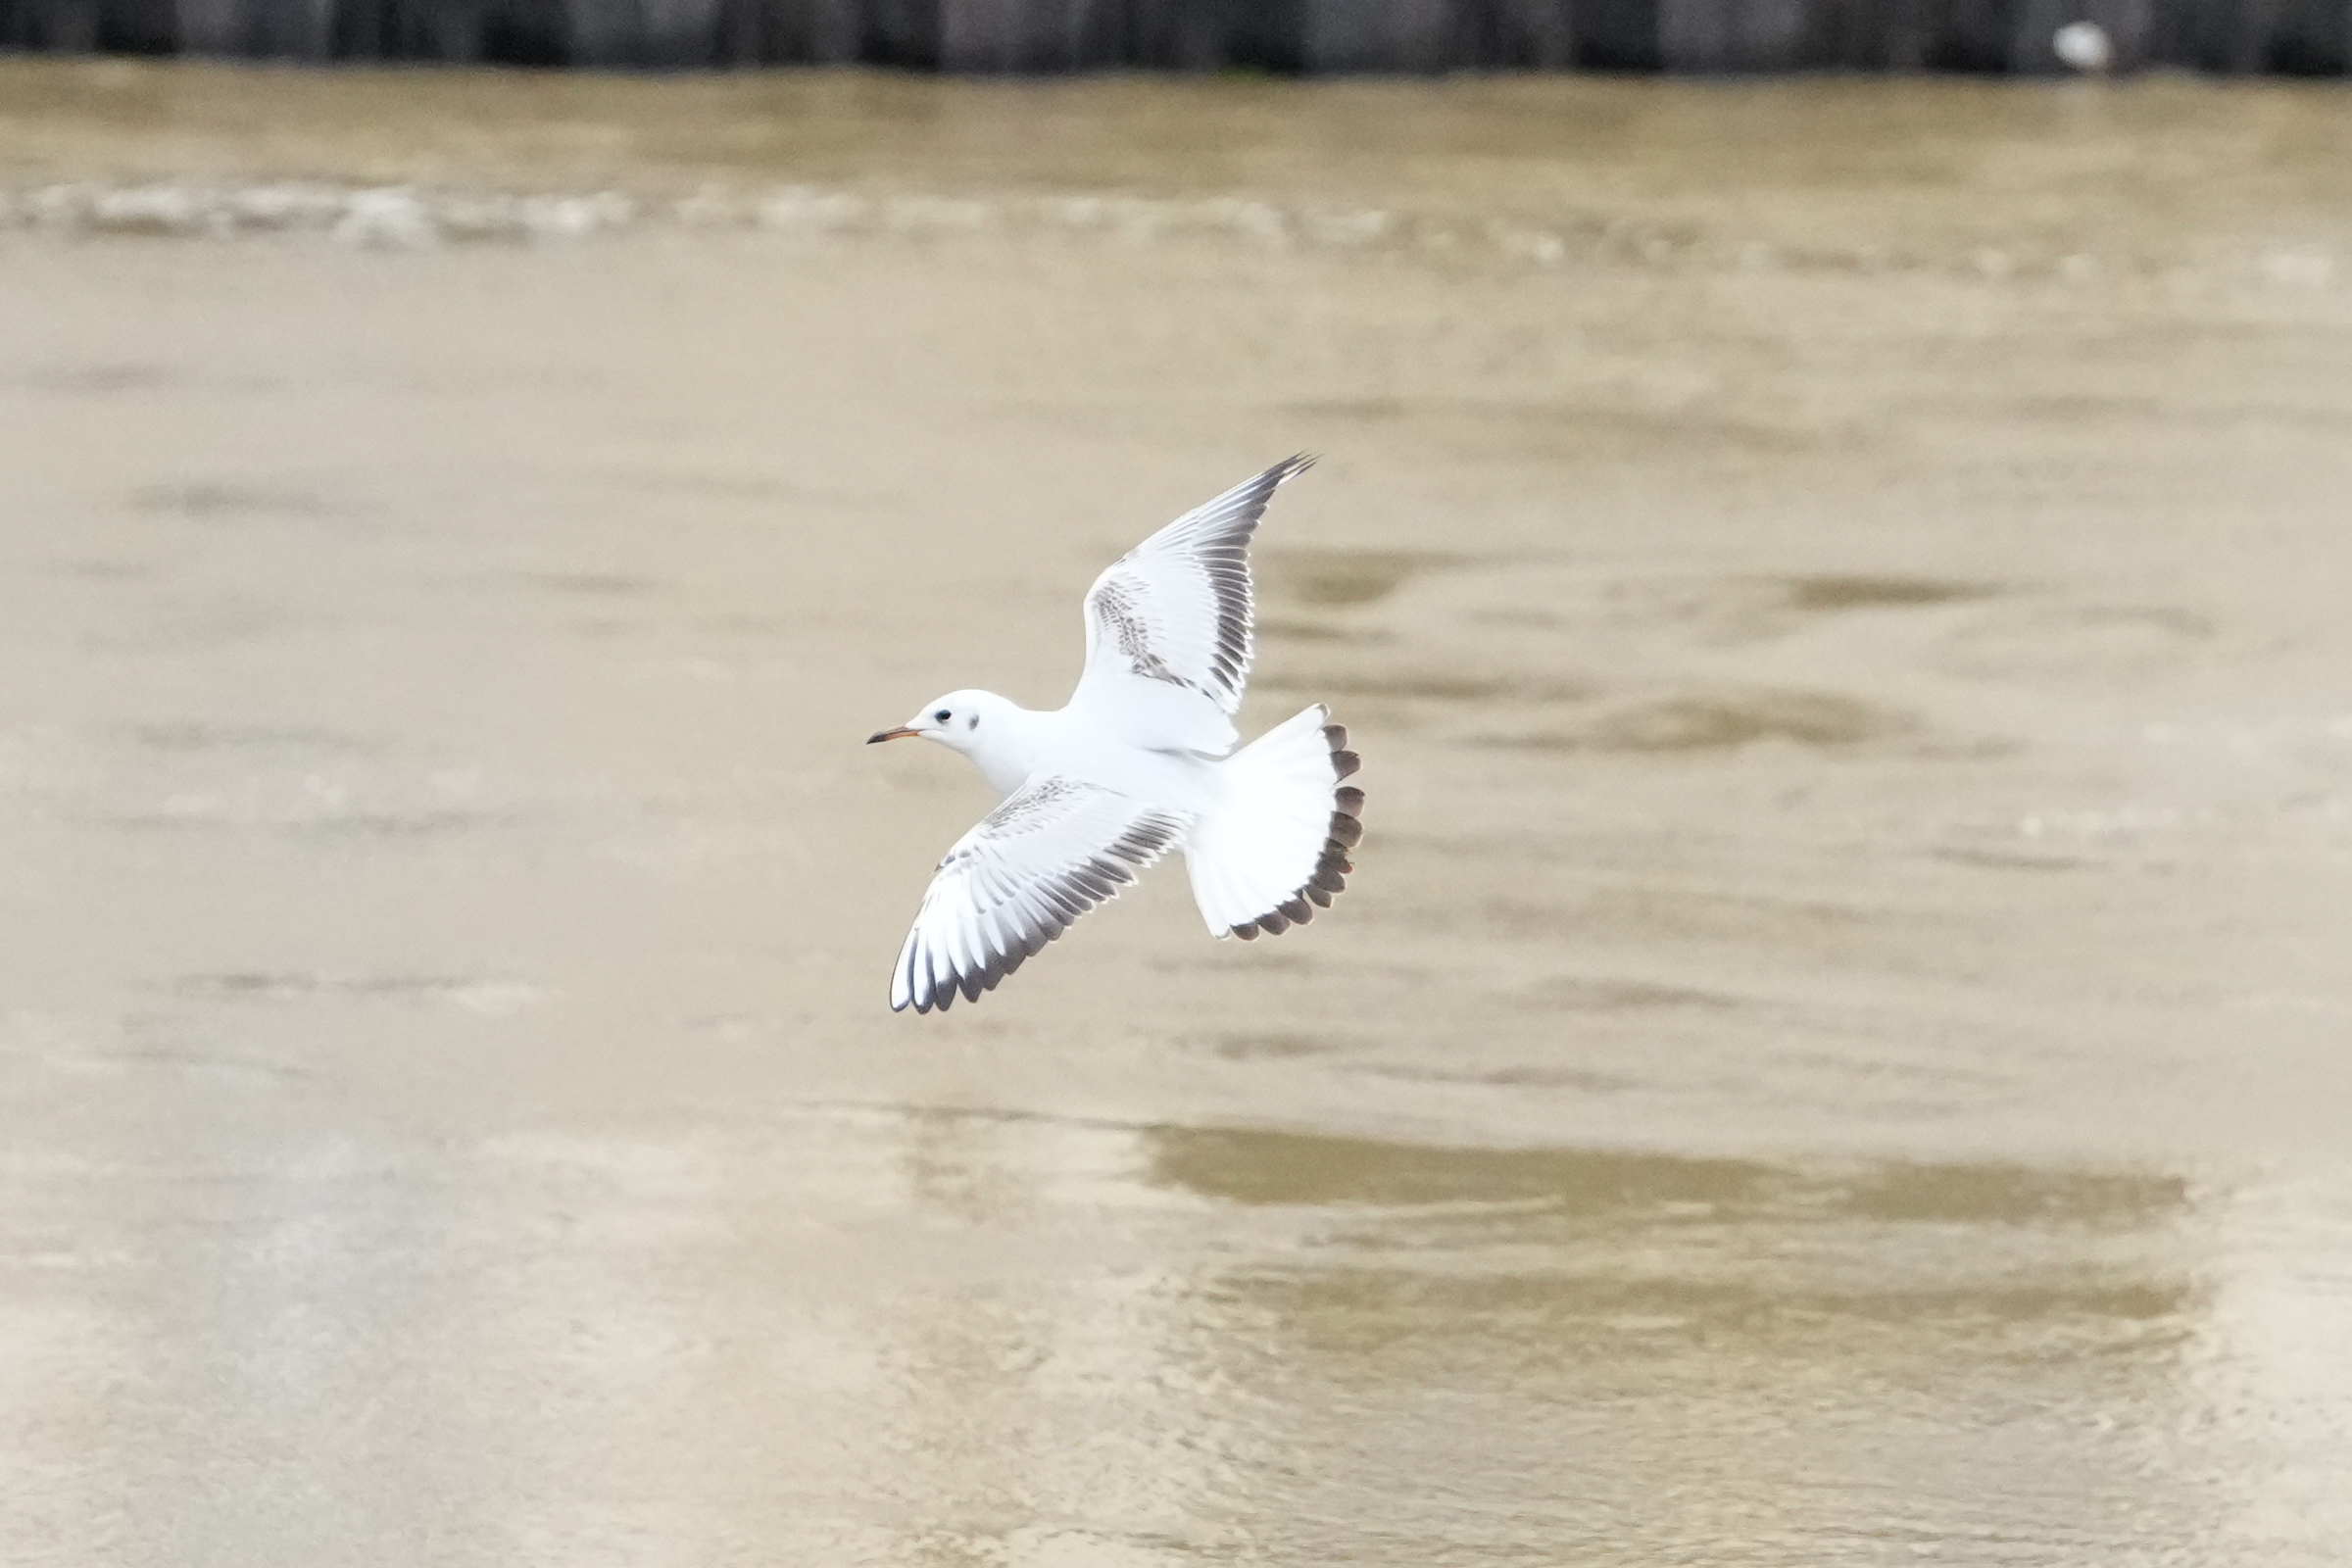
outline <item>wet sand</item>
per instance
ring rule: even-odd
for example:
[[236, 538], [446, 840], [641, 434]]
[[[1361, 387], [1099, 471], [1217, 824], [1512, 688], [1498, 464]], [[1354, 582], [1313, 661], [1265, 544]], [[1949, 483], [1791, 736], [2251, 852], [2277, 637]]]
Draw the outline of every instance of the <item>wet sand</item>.
[[[2351, 101], [2298, 88], [1622, 84], [972, 86], [845, 76], [634, 82], [294, 74], [3, 66], [0, 412], [11, 484], [0, 596], [0, 1561], [27, 1564], [2195, 1563], [2334, 1564], [2352, 1538], [2352, 528]], [[1357, 886], [1310, 929], [1248, 947], [1210, 944], [1167, 868], [974, 1007], [921, 1020], [886, 1011], [886, 973], [933, 860], [988, 802], [956, 758], [859, 742], [948, 686], [1060, 700], [1092, 573], [1164, 517], [1295, 448], [1324, 453], [1260, 535], [1264, 630], [1247, 730], [1323, 698], [1355, 732], [1370, 800]]]

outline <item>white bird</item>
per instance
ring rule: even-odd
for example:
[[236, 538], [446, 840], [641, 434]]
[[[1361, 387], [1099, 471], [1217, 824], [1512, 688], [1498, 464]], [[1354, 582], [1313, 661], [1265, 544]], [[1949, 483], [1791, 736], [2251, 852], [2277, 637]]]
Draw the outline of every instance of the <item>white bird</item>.
[[1275, 489], [1312, 464], [1303, 454], [1281, 463], [1170, 523], [1103, 571], [1085, 597], [1086, 662], [1070, 700], [1059, 710], [1033, 712], [992, 692], [960, 689], [935, 700], [906, 724], [872, 735], [868, 744], [915, 736], [966, 755], [1005, 798], [941, 860], [893, 972], [891, 1007], [924, 1012], [990, 990], [1086, 911], [1110, 899], [1170, 850], [1182, 850], [1197, 905], [1212, 935], [1250, 938], [1305, 923], [1345, 886], [1364, 794], [1344, 783], [1359, 762], [1321, 704], [1306, 709], [1237, 753], [1234, 722], [1253, 656], [1253, 595], [1246, 549]]

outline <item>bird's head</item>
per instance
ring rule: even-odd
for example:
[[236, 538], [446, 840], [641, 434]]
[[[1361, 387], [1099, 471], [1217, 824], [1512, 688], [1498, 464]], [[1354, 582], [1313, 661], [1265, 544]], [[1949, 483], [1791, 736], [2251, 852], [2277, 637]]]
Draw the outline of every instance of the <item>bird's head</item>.
[[873, 734], [867, 744], [905, 738], [923, 738], [968, 755], [989, 742], [1004, 725], [1004, 719], [1013, 707], [1007, 700], [990, 692], [966, 689], [954, 692], [933, 700], [905, 724]]

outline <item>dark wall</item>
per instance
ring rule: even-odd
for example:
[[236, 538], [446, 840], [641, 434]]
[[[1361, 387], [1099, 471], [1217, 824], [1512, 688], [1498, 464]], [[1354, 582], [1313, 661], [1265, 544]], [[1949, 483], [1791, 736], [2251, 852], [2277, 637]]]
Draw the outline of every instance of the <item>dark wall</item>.
[[102, 51], [306, 60], [425, 60], [668, 69], [760, 64], [866, 64], [965, 73], [1050, 73], [1126, 68], [1213, 71], [1434, 73], [1465, 69], [1651, 71], [1696, 74], [1818, 69], [2041, 73], [2062, 70], [2049, 41], [2060, 24], [2092, 20], [2108, 31], [2119, 69], [2171, 65], [2211, 72], [2343, 74], [2352, 59], [2352, 0], [0, 0], [0, 48], [72, 53]]

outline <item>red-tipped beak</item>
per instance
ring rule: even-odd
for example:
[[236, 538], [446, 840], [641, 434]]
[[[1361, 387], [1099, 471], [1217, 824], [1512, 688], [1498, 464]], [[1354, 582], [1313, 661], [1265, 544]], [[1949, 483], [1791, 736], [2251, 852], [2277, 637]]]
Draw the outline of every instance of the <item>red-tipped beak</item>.
[[869, 737], [867, 745], [903, 738], [919, 737], [921, 732], [913, 728], [902, 726], [879, 732]]

